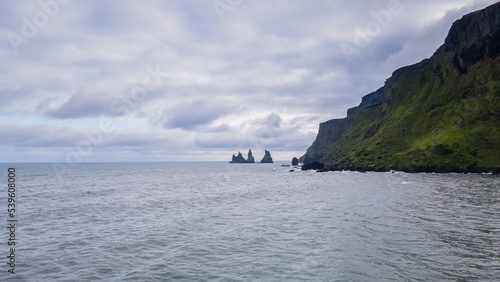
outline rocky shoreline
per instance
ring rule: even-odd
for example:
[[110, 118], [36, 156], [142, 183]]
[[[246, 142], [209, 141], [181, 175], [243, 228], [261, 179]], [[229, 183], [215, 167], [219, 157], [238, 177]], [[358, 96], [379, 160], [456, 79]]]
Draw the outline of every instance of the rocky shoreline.
[[420, 166], [412, 165], [408, 166], [388, 167], [363, 166], [343, 165], [334, 165], [324, 164], [316, 161], [311, 163], [302, 165], [301, 170], [316, 170], [317, 172], [340, 171], [347, 171], [370, 172], [379, 172], [402, 171], [408, 173], [454, 173], [477, 174], [490, 173], [496, 175], [500, 175], [500, 167], [491, 168], [477, 167], [473, 167], [464, 169], [462, 168], [444, 167], [440, 168], [431, 166]]

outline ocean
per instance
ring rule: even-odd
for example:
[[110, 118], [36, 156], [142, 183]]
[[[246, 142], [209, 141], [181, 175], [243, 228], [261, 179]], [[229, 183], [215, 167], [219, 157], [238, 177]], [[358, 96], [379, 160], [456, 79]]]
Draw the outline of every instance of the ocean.
[[[285, 163], [265, 164], [192, 163], [83, 163], [72, 168], [42, 164], [0, 164], [3, 190], [0, 195], [2, 225], [7, 227], [0, 233], [1, 281], [328, 281], [500, 281], [500, 177], [492, 175], [332, 172], [320, 173], [280, 166]], [[15, 168], [15, 217], [8, 215], [8, 168]], [[10, 273], [8, 239], [13, 237], [9, 225], [15, 218], [15, 274]]]

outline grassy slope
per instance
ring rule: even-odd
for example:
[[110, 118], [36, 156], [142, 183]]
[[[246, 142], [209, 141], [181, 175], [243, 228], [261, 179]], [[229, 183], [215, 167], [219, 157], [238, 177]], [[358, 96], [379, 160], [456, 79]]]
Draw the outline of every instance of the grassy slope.
[[479, 167], [500, 167], [500, 69], [498, 61], [494, 59], [484, 59], [470, 67], [466, 74], [460, 74], [458, 69], [453, 65], [453, 53], [446, 53], [440, 49], [431, 59], [398, 71], [386, 82], [385, 88], [386, 98], [383, 104], [372, 108], [354, 108], [347, 117], [347, 125], [340, 139], [333, 142], [319, 137], [308, 151], [308, 155], [325, 163], [364, 167], [405, 168], [416, 166], [423, 170], [445, 169], [449, 171], [457, 171]]

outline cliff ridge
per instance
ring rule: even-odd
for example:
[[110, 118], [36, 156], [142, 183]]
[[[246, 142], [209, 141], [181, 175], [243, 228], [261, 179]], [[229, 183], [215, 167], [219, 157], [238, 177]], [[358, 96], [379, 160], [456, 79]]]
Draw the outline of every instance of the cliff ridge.
[[333, 169], [375, 170], [380, 171], [395, 169], [413, 172], [426, 171], [449, 172], [477, 172], [498, 171], [500, 166], [500, 2], [483, 9], [466, 15], [454, 22], [444, 43], [429, 59], [425, 59], [419, 63], [398, 69], [386, 81], [383, 87], [363, 97], [359, 106], [349, 109], [345, 118], [331, 120], [320, 124], [316, 139], [302, 158], [305, 164], [320, 162]]

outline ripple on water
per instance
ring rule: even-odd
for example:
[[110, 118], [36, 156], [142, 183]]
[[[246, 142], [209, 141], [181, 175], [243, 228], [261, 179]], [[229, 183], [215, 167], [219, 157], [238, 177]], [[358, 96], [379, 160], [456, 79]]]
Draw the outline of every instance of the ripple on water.
[[376, 173], [334, 173], [290, 172], [278, 164], [237, 166], [219, 163], [184, 164], [83, 164], [63, 177], [63, 181], [55, 181], [50, 172], [50, 165], [36, 164], [19, 165], [23, 189], [19, 199], [20, 216], [19, 277], [20, 281], [67, 280], [144, 281], [187, 281], [200, 280], [233, 281], [249, 280], [296, 281], [464, 280], [500, 281], [500, 181], [498, 177], [487, 175]]

